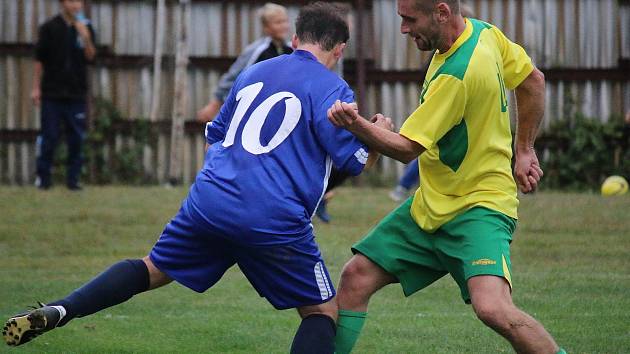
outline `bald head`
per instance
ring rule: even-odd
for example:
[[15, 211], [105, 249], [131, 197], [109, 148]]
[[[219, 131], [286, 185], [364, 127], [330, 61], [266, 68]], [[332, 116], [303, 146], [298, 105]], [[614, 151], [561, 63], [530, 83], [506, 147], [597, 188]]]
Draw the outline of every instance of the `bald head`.
[[416, 0], [416, 7], [420, 10], [428, 13], [432, 12], [439, 3], [444, 3], [450, 7], [451, 13], [456, 15], [460, 13], [460, 0]]

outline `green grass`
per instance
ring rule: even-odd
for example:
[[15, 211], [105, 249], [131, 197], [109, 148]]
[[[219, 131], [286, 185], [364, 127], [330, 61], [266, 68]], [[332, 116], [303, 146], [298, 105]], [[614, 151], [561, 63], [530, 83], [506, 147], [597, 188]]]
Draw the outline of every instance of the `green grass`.
[[[630, 353], [630, 196], [606, 199], [596, 195], [543, 193], [522, 199], [521, 218], [512, 249], [514, 296], [518, 305], [541, 321], [569, 353]], [[108, 187], [93, 187], [75, 195], [59, 188], [43, 193], [30, 188], [4, 188], [0, 189], [0, 317], [5, 318], [40, 300], [49, 301], [62, 297], [112, 263], [124, 258], [137, 258], [146, 254], [168, 220], [177, 210], [187, 189]], [[62, 329], [51, 332], [20, 348], [0, 347], [0, 352], [17, 353], [157, 353], [281, 353], [287, 351], [299, 321], [295, 311], [276, 311], [257, 295], [237, 269], [231, 269], [217, 286], [200, 295], [176, 284], [137, 297], [126, 303], [86, 318], [76, 320]], [[507, 353], [512, 351], [507, 343], [476, 320], [469, 306], [462, 303], [454, 281], [447, 277], [409, 298], [405, 298], [397, 285], [390, 286], [373, 297], [368, 321], [356, 349], [356, 353]], [[315, 224], [318, 239], [332, 276], [337, 281], [344, 262], [350, 257], [349, 247], [395, 206], [386, 196], [386, 190], [354, 189], [342, 189], [330, 206], [334, 221], [329, 225]]]

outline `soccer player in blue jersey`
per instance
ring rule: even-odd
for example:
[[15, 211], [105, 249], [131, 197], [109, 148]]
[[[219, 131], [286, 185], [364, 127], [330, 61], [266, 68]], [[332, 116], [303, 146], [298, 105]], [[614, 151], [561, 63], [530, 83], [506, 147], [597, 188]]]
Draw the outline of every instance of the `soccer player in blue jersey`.
[[[327, 118], [327, 109], [337, 100], [354, 102], [353, 92], [339, 76], [330, 70], [340, 58], [349, 36], [348, 25], [333, 5], [317, 3], [302, 8], [296, 23], [297, 34], [293, 37], [294, 54], [276, 57], [252, 66], [239, 76], [218, 116], [206, 129], [208, 147], [204, 165], [177, 215], [167, 224], [161, 236], [147, 257], [119, 262], [64, 298], [8, 320], [3, 330], [5, 341], [11, 345], [20, 345], [47, 331], [64, 325], [73, 318], [86, 316], [128, 300], [136, 294], [168, 284], [173, 280], [198, 292], [203, 292], [215, 284], [230, 267], [237, 264], [257, 291], [277, 309], [297, 308], [302, 321], [291, 346], [291, 353], [333, 353], [337, 312], [334, 288], [314, 238], [311, 218], [322, 197], [332, 165], [355, 176], [377, 158], [367, 147], [346, 130], [335, 127]], [[391, 121], [379, 115], [373, 123], [383, 129], [391, 129]]]

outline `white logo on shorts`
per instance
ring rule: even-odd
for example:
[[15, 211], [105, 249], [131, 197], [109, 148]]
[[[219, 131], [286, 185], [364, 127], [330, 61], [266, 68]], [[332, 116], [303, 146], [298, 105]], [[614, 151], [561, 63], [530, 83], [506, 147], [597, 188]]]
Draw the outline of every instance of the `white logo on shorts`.
[[368, 157], [369, 156], [367, 152], [362, 148], [360, 148], [360, 149], [356, 151], [354, 155], [358, 162], [364, 165], [367, 163]]
[[314, 268], [314, 272], [316, 280], [320, 293], [322, 300], [327, 300], [332, 296], [332, 292], [330, 286], [328, 278], [324, 270], [322, 262], [317, 262]]

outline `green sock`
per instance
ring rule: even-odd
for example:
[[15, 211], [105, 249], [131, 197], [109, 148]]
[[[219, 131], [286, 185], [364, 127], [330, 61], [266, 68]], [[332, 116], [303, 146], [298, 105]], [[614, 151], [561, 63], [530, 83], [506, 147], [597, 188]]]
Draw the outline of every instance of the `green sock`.
[[337, 325], [336, 340], [336, 354], [349, 354], [355, 345], [366, 319], [367, 312], [358, 312], [346, 310], [339, 310], [339, 316]]
[[560, 348], [560, 350], [555, 354], [567, 354], [567, 353], [564, 349]]

